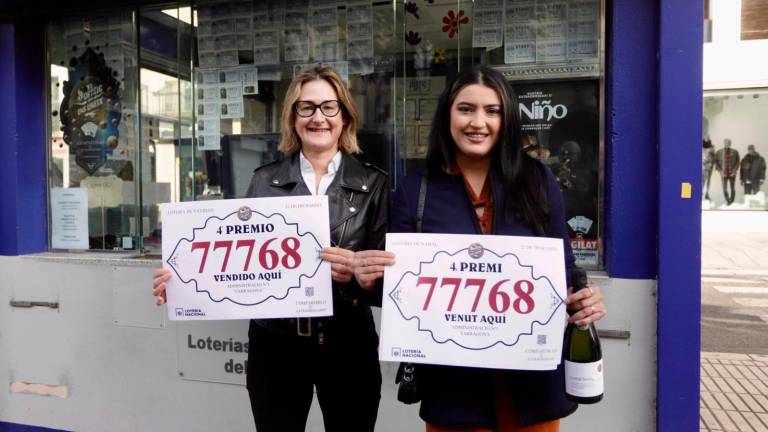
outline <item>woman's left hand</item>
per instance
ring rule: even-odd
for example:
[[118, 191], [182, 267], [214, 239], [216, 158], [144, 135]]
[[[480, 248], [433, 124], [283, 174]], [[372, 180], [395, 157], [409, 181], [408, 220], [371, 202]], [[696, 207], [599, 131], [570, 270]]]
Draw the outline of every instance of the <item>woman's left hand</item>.
[[569, 318], [569, 322], [581, 326], [587, 325], [601, 319], [607, 314], [607, 310], [603, 301], [604, 297], [599, 287], [593, 284], [589, 284], [575, 293], [572, 293], [572, 288], [569, 288], [569, 294], [565, 301], [570, 311], [576, 311]]
[[353, 265], [354, 275], [360, 287], [369, 291], [373, 291], [376, 280], [384, 276], [384, 271], [386, 266], [394, 265], [395, 261], [395, 255], [390, 252], [378, 250], [357, 251], [354, 256]]
[[348, 283], [352, 278], [354, 273], [352, 265], [354, 256], [354, 252], [346, 249], [335, 247], [326, 247], [321, 250], [320, 255], [321, 259], [330, 263], [331, 267], [332, 279], [337, 282], [344, 283]]

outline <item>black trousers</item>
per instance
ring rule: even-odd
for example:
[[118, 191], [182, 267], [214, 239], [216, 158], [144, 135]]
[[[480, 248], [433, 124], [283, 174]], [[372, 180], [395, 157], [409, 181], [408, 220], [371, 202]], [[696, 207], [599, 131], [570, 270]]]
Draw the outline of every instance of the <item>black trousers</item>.
[[731, 177], [722, 177], [723, 191], [726, 202], [728, 205], [732, 204], [735, 198], [735, 176]]
[[712, 169], [711, 167], [703, 170], [702, 183], [702, 187], [705, 192], [704, 197], [706, 198], [704, 199], [709, 199], [709, 194], [710, 182], [712, 173]]
[[759, 183], [750, 182], [750, 183], [745, 182], [744, 185], [744, 194], [746, 195], [755, 194], [760, 191], [760, 187]]
[[257, 432], [304, 432], [315, 389], [323, 415], [324, 425], [327, 432], [346, 431], [373, 432], [377, 416], [382, 378], [378, 358], [378, 339], [372, 319], [368, 318], [362, 322], [346, 323], [348, 328], [340, 328], [340, 323], [327, 326], [328, 334], [321, 346], [316, 337], [284, 336], [257, 325], [251, 325], [247, 372], [247, 386]]

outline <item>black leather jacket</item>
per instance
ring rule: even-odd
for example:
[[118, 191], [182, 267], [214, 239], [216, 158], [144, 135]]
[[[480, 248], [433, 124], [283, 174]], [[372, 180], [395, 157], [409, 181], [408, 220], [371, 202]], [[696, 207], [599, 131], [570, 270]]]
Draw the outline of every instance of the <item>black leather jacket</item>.
[[[331, 240], [333, 246], [355, 251], [373, 249], [384, 249], [389, 197], [387, 174], [373, 165], [361, 162], [351, 155], [343, 154], [340, 168], [327, 190]], [[298, 152], [290, 157], [255, 169], [246, 197], [271, 197], [309, 195], [309, 191], [301, 175], [299, 156]], [[380, 284], [374, 293], [361, 289], [354, 278], [348, 284], [333, 282], [334, 318], [347, 319], [350, 314], [371, 317], [370, 305], [381, 306]], [[252, 322], [282, 334], [297, 334], [297, 319], [270, 319]], [[311, 319], [313, 337], [322, 334], [322, 323], [324, 319]]]

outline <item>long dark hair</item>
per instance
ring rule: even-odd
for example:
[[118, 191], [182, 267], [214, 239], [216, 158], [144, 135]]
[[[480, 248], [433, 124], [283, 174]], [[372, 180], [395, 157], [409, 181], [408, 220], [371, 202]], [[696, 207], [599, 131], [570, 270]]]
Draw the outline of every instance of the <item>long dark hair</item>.
[[518, 113], [518, 104], [516, 95], [501, 73], [487, 66], [477, 66], [458, 75], [440, 96], [430, 132], [426, 164], [428, 172], [439, 172], [451, 168], [455, 161], [454, 157], [456, 149], [450, 130], [450, 110], [455, 97], [465, 87], [472, 84], [480, 84], [495, 90], [501, 99], [502, 107], [502, 122], [498, 141], [492, 150], [492, 170], [499, 173], [504, 187], [505, 199], [505, 217], [513, 217], [529, 225], [540, 235], [545, 235], [549, 227], [549, 209], [547, 201], [545, 169], [543, 165], [523, 152], [521, 128]]

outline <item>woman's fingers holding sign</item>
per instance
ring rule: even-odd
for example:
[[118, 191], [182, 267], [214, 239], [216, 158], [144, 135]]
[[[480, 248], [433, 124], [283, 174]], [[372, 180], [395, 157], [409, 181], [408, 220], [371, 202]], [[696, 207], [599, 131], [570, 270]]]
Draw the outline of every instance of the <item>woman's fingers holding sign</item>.
[[353, 264], [354, 274], [356, 279], [362, 288], [369, 290], [373, 288], [376, 279], [383, 277], [385, 267], [395, 264], [395, 257], [393, 253], [379, 250], [367, 250], [355, 252]]
[[330, 263], [331, 267], [332, 279], [337, 282], [346, 283], [350, 281], [353, 275], [352, 263], [353, 263], [354, 252], [346, 249], [335, 247], [326, 247], [321, 250], [320, 255], [321, 259]]
[[601, 319], [606, 315], [607, 311], [606, 307], [603, 301], [604, 297], [599, 287], [593, 284], [589, 284], [575, 293], [570, 293], [567, 298], [566, 302], [568, 309], [575, 312], [570, 316], [569, 321], [580, 326], [584, 326]]
[[166, 283], [170, 280], [171, 276], [171, 270], [167, 268], [163, 268], [155, 270], [154, 274], [153, 287], [153, 296], [155, 296], [155, 300], [157, 305], [161, 305], [167, 302], [166, 293]]

